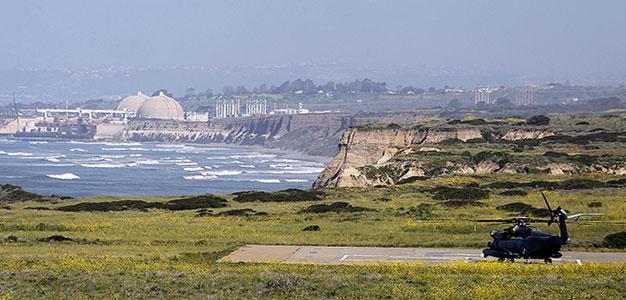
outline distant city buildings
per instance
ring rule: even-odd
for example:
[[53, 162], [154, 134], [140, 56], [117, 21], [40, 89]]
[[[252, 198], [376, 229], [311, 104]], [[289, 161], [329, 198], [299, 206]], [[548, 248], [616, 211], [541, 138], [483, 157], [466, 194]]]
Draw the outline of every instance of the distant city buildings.
[[239, 117], [240, 115], [240, 99], [217, 99], [215, 109], [216, 114], [215, 117], [218, 118]]
[[[283, 109], [274, 108], [273, 110], [268, 112], [267, 103], [267, 99], [252, 99], [246, 100], [244, 110], [241, 109], [241, 101], [238, 99], [220, 99], [216, 101], [215, 108], [215, 118], [251, 117], [250, 116], [273, 114], [281, 115], [288, 114], [301, 114], [312, 113], [307, 109], [303, 108], [302, 103], [299, 103], [299, 107], [296, 109], [290, 108], [286, 105]], [[319, 113], [325, 113], [324, 111]]]
[[479, 86], [474, 89], [474, 100], [476, 105], [482, 102], [485, 104], [490, 104], [490, 93], [493, 91], [486, 86]]
[[518, 87], [516, 90], [516, 96], [515, 105], [517, 106], [521, 106], [534, 105], [534, 88], [532, 87]]
[[247, 116], [251, 116], [259, 114], [267, 114], [267, 100], [263, 99], [263, 100], [254, 99], [252, 100], [247, 100], [246, 103], [246, 111], [245, 115]]

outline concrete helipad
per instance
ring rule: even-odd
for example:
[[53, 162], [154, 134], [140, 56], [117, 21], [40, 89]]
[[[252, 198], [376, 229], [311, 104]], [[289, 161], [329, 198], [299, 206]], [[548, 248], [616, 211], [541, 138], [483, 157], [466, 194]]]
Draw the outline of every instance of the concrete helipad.
[[[481, 250], [475, 249], [419, 248], [389, 248], [367, 247], [340, 247], [318, 246], [285, 246], [263, 245], [245, 245], [218, 261], [223, 262], [272, 262], [295, 263], [342, 264], [381, 262], [406, 262], [417, 261], [439, 263], [457, 261], [475, 261], [496, 260], [492, 258], [487, 259], [483, 258]], [[552, 260], [556, 263], [573, 261], [578, 263], [589, 262], [609, 263], [614, 262], [626, 262], [626, 252], [573, 252], [563, 251], [563, 257]]]

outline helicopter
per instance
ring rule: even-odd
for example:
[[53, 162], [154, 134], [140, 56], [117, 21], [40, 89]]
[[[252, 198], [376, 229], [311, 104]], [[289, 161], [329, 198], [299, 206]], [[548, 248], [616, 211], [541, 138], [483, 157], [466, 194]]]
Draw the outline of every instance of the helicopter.
[[[479, 222], [485, 222], [508, 223], [513, 225], [503, 230], [491, 230], [490, 235], [494, 240], [488, 243], [488, 247], [482, 251], [484, 257], [495, 257], [502, 262], [508, 259], [513, 263], [516, 258], [533, 259], [543, 259], [545, 263], [552, 263], [552, 258], [557, 258], [562, 257], [561, 246], [566, 245], [569, 241], [569, 232], [567, 226], [567, 220], [575, 218], [574, 225], [581, 216], [589, 216], [604, 215], [599, 213], [581, 213], [568, 216], [567, 212], [559, 206], [553, 211], [545, 196], [542, 191], [541, 194], [547, 206], [550, 213], [550, 219], [545, 220], [541, 219], [532, 219], [528, 217], [515, 217], [510, 219], [494, 220], [476, 220]], [[553, 223], [557, 223], [560, 230], [560, 236], [544, 232], [535, 226], [527, 226], [532, 223], [542, 223], [546, 222], [549, 226]]]

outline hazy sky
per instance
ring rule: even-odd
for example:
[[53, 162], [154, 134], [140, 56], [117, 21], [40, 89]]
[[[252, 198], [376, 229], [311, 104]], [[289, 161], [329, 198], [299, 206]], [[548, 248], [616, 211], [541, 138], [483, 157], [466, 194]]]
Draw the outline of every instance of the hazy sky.
[[626, 0], [576, 1], [572, 0], [418, 1], [317, 0], [185, 1], [86, 1], [25, 1], [3, 1], [0, 22], [0, 69], [14, 69], [96, 67], [125, 65], [174, 67], [185, 66], [237, 66], [334, 63], [360, 66], [429, 67], [466, 71], [470, 70], [552, 75], [588, 74], [592, 76], [621, 75], [626, 74]]

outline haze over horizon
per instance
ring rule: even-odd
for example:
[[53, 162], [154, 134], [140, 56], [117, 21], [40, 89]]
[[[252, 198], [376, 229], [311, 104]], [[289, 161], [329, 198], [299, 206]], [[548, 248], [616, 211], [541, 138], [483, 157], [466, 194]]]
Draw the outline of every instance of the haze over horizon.
[[[23, 70], [101, 68], [127, 66], [151, 68], [185, 68], [242, 69], [241, 73], [215, 75], [218, 79], [206, 84], [254, 85], [262, 82], [274, 84], [278, 81], [309, 77], [319, 81], [364, 78], [388, 81], [391, 88], [396, 84], [440, 84], [444, 82], [468, 86], [479, 83], [506, 84], [528, 81], [571, 81], [611, 84], [623, 82], [626, 75], [626, 20], [623, 16], [626, 2], [615, 0], [598, 2], [578, 1], [502, 1], [486, 0], [466, 2], [454, 1], [290, 1], [282, 0], [260, 1], [80, 1], [62, 0], [58, 1], [24, 1], [5, 3], [5, 14], [0, 22], [0, 35], [6, 46], [0, 48], [0, 70]], [[280, 70], [267, 75], [267, 69]], [[180, 89], [184, 83], [171, 83]], [[4, 93], [13, 86], [2, 86]], [[220, 78], [230, 80], [222, 84]]]

